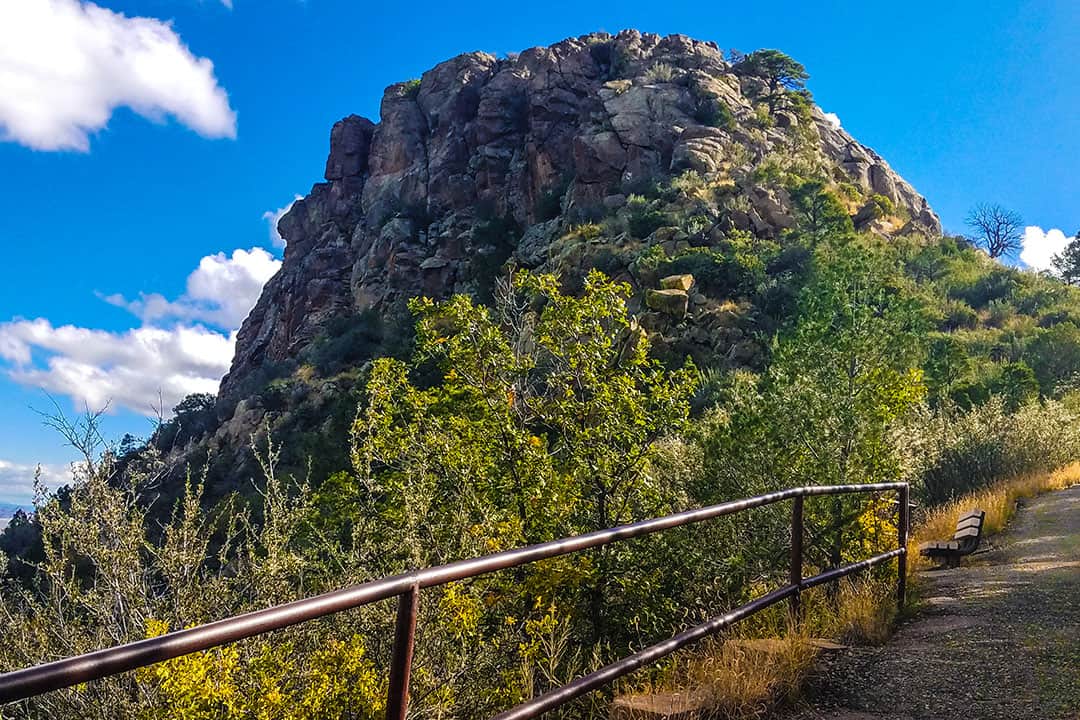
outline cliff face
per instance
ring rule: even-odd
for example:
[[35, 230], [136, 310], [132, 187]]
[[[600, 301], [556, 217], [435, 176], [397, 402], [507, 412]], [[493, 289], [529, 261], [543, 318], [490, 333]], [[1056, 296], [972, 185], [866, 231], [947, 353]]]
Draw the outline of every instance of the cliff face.
[[[794, 225], [796, 212], [788, 192], [768, 181], [763, 166], [792, 159], [820, 168], [831, 181], [854, 189], [851, 211], [857, 226], [887, 235], [916, 231], [939, 235], [941, 225], [926, 201], [879, 156], [833, 124], [815, 107], [804, 113], [761, 106], [762, 80], [737, 72], [713, 43], [625, 31], [615, 36], [594, 34], [528, 50], [506, 60], [483, 53], [463, 54], [431, 69], [418, 81], [393, 85], [384, 92], [378, 124], [354, 115], [334, 125], [325, 178], [281, 220], [278, 229], [287, 241], [284, 262], [239, 332], [235, 360], [220, 389], [223, 402], [240, 400], [262, 367], [296, 359], [337, 318], [369, 309], [383, 310], [399, 299], [421, 294], [437, 297], [474, 289], [507, 260], [516, 266], [563, 270], [568, 256], [560, 239], [579, 222], [617, 212], [649, 182], [691, 170], [707, 182], [725, 183], [730, 197], [698, 239], [677, 228], [658, 228], [638, 245], [704, 244], [732, 230], [772, 239]], [[894, 219], [885, 222], [858, 203], [875, 195], [886, 197], [896, 209]], [[622, 278], [640, 286], [640, 277], [625, 271]], [[588, 256], [577, 253], [575, 263], [588, 263]]]

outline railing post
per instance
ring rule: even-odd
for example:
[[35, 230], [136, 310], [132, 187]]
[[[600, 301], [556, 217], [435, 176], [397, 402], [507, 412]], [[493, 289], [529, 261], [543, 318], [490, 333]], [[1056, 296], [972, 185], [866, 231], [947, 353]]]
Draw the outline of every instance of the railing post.
[[897, 600], [897, 611], [902, 612], [906, 604], [907, 549], [910, 520], [910, 488], [906, 483], [899, 491], [898, 547], [906, 551], [898, 557]]
[[419, 593], [419, 585], [414, 585], [409, 591], [398, 596], [398, 604], [390, 673], [386, 716], [386, 720], [405, 720], [408, 706], [410, 677], [415, 639]]
[[792, 621], [797, 624], [800, 620], [801, 611], [800, 604], [800, 595], [802, 583], [803, 559], [803, 516], [804, 498], [801, 494], [793, 498], [791, 525], [790, 584], [798, 588], [795, 593], [790, 596], [789, 602]]

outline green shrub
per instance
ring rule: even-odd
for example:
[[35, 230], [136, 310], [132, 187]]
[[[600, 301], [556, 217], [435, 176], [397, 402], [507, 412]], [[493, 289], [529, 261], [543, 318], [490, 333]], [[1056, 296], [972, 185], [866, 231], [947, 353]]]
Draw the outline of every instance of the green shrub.
[[977, 327], [979, 318], [975, 310], [965, 303], [958, 300], [946, 300], [942, 306], [943, 316], [941, 329], [946, 330], [968, 329]]
[[877, 211], [879, 217], [896, 215], [897, 210], [896, 205], [891, 199], [884, 195], [878, 194], [872, 194], [869, 199], [874, 205]]
[[672, 65], [662, 62], [657, 62], [650, 67], [645, 73], [643, 78], [646, 83], [664, 83], [671, 82], [675, 75], [675, 69]]
[[627, 226], [630, 233], [636, 238], [643, 239], [647, 237], [659, 228], [671, 224], [671, 218], [664, 212], [657, 208], [655, 202], [647, 202], [642, 199], [631, 196], [627, 203], [627, 207], [629, 211], [627, 218]]
[[903, 428], [898, 431], [895, 443], [902, 453], [905, 478], [914, 484], [919, 501], [932, 506], [979, 488], [1029, 472], [1048, 471], [1080, 457], [1080, 417], [1060, 402], [1030, 403], [1009, 414], [1005, 400], [996, 397], [967, 411], [947, 407], [936, 411], [924, 409], [908, 418]]

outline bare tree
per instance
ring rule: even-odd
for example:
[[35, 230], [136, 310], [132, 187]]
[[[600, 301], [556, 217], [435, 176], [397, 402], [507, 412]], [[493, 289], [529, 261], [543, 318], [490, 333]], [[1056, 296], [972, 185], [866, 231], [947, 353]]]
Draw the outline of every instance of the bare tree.
[[1009, 252], [1017, 250], [1021, 247], [1021, 240], [1023, 229], [1023, 220], [1018, 213], [1008, 210], [997, 204], [978, 204], [968, 215], [965, 222], [976, 233], [972, 240], [993, 258], [997, 258]]

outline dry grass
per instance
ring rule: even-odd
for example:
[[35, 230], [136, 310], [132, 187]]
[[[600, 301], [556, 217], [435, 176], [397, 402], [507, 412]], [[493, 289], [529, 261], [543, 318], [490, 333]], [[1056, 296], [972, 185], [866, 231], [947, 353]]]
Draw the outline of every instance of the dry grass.
[[680, 690], [702, 700], [708, 711], [701, 717], [729, 720], [749, 720], [768, 716], [776, 708], [797, 698], [821, 651], [811, 642], [814, 637], [834, 638], [848, 644], [881, 644], [891, 635], [895, 615], [894, 580], [864, 577], [843, 580], [836, 595], [830, 595], [824, 587], [802, 593], [803, 618], [798, 626], [791, 624], [786, 605], [781, 604], [752, 617], [723, 637], [704, 642], [700, 649], [678, 663], [656, 690]]
[[[653, 687], [656, 692], [675, 689], [703, 699], [708, 711], [702, 717], [729, 720], [750, 720], [768, 716], [776, 707], [797, 697], [820, 652], [810, 641], [813, 637], [831, 637], [848, 644], [877, 645], [889, 640], [896, 620], [895, 578], [887, 575], [843, 579], [834, 596], [821, 587], [802, 593], [803, 621], [796, 627], [789, 622], [785, 607], [779, 605], [749, 619], [724, 637], [708, 641], [691, 656], [675, 661], [665, 679]], [[1080, 463], [1075, 463], [1050, 473], [1032, 474], [986, 488], [934, 509], [912, 535], [910, 571], [921, 565], [914, 548], [922, 541], [951, 536], [959, 514], [976, 507], [986, 510], [986, 533], [1000, 532], [1015, 513], [1017, 500], [1080, 483]], [[764, 644], [752, 640], [771, 637]]]
[[986, 511], [984, 534], [991, 534], [1001, 531], [1013, 516], [1018, 499], [1033, 497], [1046, 492], [1063, 489], [1080, 482], [1080, 463], [1073, 463], [1052, 472], [1026, 475], [976, 491], [933, 509], [915, 530], [909, 544], [909, 573], [930, 565], [932, 561], [918, 555], [917, 548], [920, 543], [952, 537], [959, 516], [966, 511], [978, 508]]
[[841, 583], [835, 613], [830, 615], [831, 627], [827, 627], [824, 635], [837, 638], [843, 642], [860, 645], [879, 645], [887, 641], [892, 634], [896, 612], [896, 585], [894, 577], [882, 578], [844, 579]]
[[704, 700], [710, 718], [761, 718], [778, 704], [791, 699], [797, 695], [817, 656], [817, 649], [811, 645], [806, 634], [794, 630], [763, 646], [751, 643], [741, 634], [722, 640], [708, 642], [698, 657], [690, 663], [683, 686], [691, 688], [693, 693]]

